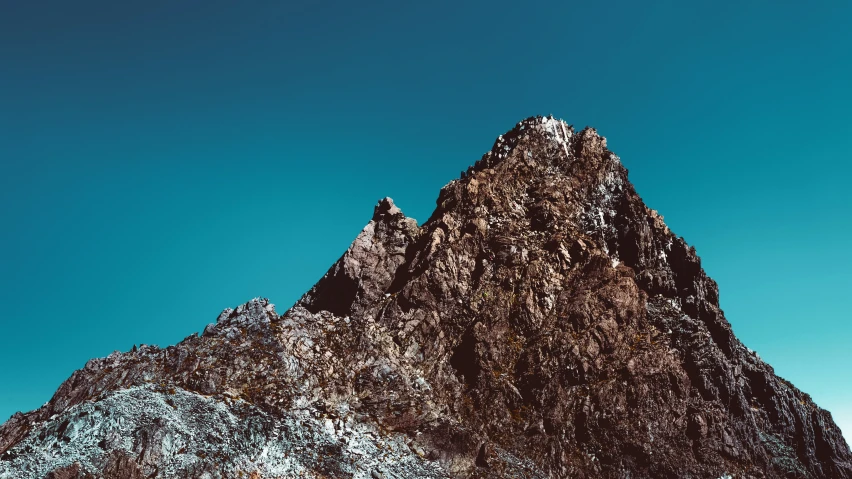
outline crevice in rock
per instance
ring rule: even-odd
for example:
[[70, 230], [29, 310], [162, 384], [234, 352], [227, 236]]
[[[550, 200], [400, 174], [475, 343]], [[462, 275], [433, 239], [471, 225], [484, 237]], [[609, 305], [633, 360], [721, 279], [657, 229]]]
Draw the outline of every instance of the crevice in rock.
[[480, 373], [481, 369], [476, 352], [476, 340], [471, 327], [462, 337], [461, 341], [453, 350], [450, 360], [450, 364], [459, 376], [463, 378], [463, 382], [469, 387], [475, 384]]

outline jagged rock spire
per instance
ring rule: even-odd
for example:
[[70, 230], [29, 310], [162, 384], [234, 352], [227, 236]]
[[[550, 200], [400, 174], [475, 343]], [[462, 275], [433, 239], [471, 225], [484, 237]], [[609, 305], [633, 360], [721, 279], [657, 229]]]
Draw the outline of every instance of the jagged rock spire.
[[406, 248], [412, 243], [418, 232], [417, 220], [405, 217], [390, 197], [386, 197], [378, 202], [374, 210], [373, 218], [361, 232], [343, 256], [333, 265], [322, 279], [299, 300], [298, 304], [313, 312], [325, 310], [342, 317], [370, 307], [384, 294], [391, 284], [399, 266], [404, 262]]

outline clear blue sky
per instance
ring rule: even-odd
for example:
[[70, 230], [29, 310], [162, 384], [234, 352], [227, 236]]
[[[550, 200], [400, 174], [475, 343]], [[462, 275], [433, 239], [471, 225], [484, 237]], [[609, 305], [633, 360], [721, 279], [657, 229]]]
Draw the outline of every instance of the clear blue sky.
[[631, 171], [630, 177], [647, 203], [662, 213], [673, 230], [697, 248], [707, 272], [720, 283], [722, 305], [738, 337], [831, 412], [850, 438], [852, 431], [852, 340], [849, 178], [852, 174], [852, 4], [847, 2], [808, 4], [771, 1], [727, 2], [401, 2], [62, 1], [0, 2], [0, 422], [15, 411], [40, 407], [67, 376], [90, 359], [140, 343], [170, 345], [215, 320], [219, 311], [257, 296], [269, 297], [283, 311], [319, 278], [369, 220], [375, 200], [390, 195], [408, 215], [425, 221], [441, 187], [488, 150], [495, 138], [526, 116], [552, 113], [579, 127], [594, 125]]

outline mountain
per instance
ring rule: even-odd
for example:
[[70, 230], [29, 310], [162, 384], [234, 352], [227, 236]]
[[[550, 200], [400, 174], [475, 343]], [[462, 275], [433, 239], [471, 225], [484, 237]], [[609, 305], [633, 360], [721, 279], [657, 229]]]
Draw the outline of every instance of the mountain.
[[379, 202], [369, 223], [324, 277], [291, 308], [280, 316], [266, 299], [256, 299], [223, 313], [202, 332], [164, 349], [148, 346], [90, 361], [61, 385], [50, 402], [34, 412], [14, 415], [0, 430], [0, 478], [178, 477], [489, 478], [672, 478], [852, 478], [852, 454], [830, 414], [785, 380], [735, 337], [718, 304], [718, 285], [704, 273], [695, 250], [671, 232], [658, 213], [646, 207], [629, 182], [626, 169], [593, 128], [578, 131], [557, 119], [536, 117], [517, 123], [473, 166], [441, 190], [434, 213], [421, 227], [386, 198]]

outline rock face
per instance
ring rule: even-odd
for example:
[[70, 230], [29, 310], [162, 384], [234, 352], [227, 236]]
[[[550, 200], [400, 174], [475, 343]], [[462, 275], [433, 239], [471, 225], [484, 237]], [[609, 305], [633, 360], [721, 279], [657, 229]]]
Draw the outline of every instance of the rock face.
[[0, 430], [0, 478], [168, 477], [539, 478], [549, 477], [852, 478], [852, 453], [829, 415], [737, 340], [719, 308], [717, 284], [705, 275], [695, 251], [668, 229], [660, 215], [646, 207], [627, 180], [627, 171], [593, 128], [577, 132], [559, 120], [538, 117], [525, 120], [501, 137], [481, 160], [441, 190], [433, 216], [420, 227], [386, 198], [377, 204], [373, 218], [342, 257], [305, 296], [281, 316], [263, 299], [224, 311], [203, 333], [164, 349], [149, 346], [92, 360], [63, 383], [50, 402], [37, 411], [15, 415]]

